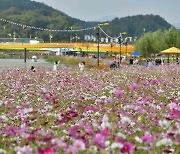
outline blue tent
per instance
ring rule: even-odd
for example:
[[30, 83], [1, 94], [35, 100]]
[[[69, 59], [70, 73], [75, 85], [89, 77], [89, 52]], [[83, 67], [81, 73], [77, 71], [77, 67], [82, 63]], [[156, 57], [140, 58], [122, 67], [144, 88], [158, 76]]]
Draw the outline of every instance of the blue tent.
[[141, 56], [139, 52], [137, 51], [135, 51], [130, 54], [133, 56], [138, 56], [136, 57]]

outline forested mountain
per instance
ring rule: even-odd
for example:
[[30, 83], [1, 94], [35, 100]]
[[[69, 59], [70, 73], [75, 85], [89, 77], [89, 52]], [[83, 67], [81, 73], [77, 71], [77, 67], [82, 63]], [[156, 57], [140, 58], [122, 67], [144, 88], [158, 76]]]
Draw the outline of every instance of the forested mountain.
[[[71, 17], [62, 12], [52, 8], [42, 3], [37, 2], [29, 0], [0, 0], [0, 18], [7, 19], [8, 21], [12, 21], [16, 23], [47, 29], [56, 29], [54, 30], [69, 29], [71, 27], [74, 29], [88, 28], [89, 27], [97, 26], [98, 22], [87, 22], [77, 19]], [[138, 37], [143, 34], [143, 32], [155, 31], [159, 29], [168, 29], [172, 26], [164, 20], [164, 19], [157, 15], [138, 15], [136, 16], [130, 16], [122, 18], [116, 18], [111, 21], [109, 26], [103, 27], [103, 28], [109, 35], [114, 36], [118, 36], [120, 32], [127, 32], [129, 37], [130, 36]], [[4, 22], [0, 21], [0, 37], [8, 37], [12, 36], [15, 31], [16, 33], [16, 37], [29, 37], [29, 36], [42, 38], [46, 41], [48, 41], [51, 34], [53, 37], [53, 41], [65, 40], [67, 41], [69, 40], [70, 32], [52, 32], [48, 31], [36, 30], [28, 27], [24, 28], [19, 26]], [[93, 29], [88, 31], [78, 32], [77, 33], [73, 32], [73, 36], [77, 35], [81, 37], [81, 42], [84, 38], [84, 35], [88, 34], [96, 36], [96, 30]]]

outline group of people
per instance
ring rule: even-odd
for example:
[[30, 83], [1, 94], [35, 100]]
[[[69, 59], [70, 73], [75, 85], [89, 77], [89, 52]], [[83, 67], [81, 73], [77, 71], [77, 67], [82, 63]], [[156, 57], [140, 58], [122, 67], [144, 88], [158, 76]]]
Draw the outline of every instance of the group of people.
[[159, 66], [164, 65], [164, 61], [160, 59], [154, 59], [156, 60], [148, 59], [147, 60], [145, 64], [145, 66], [156, 66], [154, 65]]
[[112, 69], [119, 68], [120, 64], [120, 62], [117, 62], [116, 59], [113, 59], [113, 63], [110, 64], [110, 68]]
[[[79, 68], [81, 72], [84, 70], [85, 66], [85, 62], [84, 61], [80, 63], [79, 64]], [[55, 61], [54, 64], [53, 70], [56, 71], [58, 70], [58, 66], [60, 63], [60, 61]]]
[[[53, 71], [57, 72], [58, 71], [58, 67], [60, 63], [60, 61], [54, 61]], [[81, 72], [84, 71], [85, 67], [85, 63], [83, 60], [80, 64], [79, 62], [79, 68]], [[30, 70], [33, 72], [35, 72], [35, 67], [33, 66], [31, 66]]]

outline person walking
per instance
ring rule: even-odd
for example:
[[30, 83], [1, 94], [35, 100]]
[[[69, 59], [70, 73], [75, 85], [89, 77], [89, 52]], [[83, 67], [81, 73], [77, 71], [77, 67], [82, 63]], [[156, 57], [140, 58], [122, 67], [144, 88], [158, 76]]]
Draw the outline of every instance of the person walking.
[[85, 66], [85, 62], [84, 61], [81, 63], [79, 63], [79, 68], [81, 72], [84, 71]]
[[59, 61], [55, 61], [54, 64], [53, 70], [56, 72], [57, 72], [59, 63]]

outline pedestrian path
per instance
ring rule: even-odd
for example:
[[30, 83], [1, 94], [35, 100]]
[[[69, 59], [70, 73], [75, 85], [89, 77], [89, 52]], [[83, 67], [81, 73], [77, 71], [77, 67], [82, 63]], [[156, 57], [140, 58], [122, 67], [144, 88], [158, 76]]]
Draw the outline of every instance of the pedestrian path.
[[0, 59], [0, 69], [15, 68], [23, 67], [27, 67], [36, 66], [34, 67], [43, 66], [52, 66], [52, 64], [49, 64], [51, 63], [44, 61], [46, 60], [37, 60], [37, 62], [33, 62], [32, 60], [27, 60], [26, 64], [24, 61], [24, 59]]

